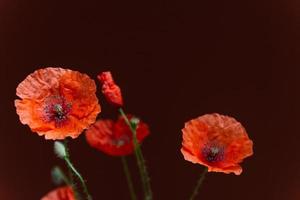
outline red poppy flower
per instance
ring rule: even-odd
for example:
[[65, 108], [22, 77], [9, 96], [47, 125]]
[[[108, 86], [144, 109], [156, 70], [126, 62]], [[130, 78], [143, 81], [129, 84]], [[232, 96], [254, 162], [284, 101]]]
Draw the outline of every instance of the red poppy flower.
[[91, 124], [95, 122], [97, 116], [100, 111], [100, 105], [98, 104], [98, 100], [95, 94], [96, 90], [95, 82], [86, 75], [73, 70], [58, 68], [50, 68], [40, 69], [31, 74], [17, 86], [17, 94], [22, 100], [15, 100], [16, 110], [21, 122], [28, 125], [34, 133], [35, 131], [40, 135], [44, 135], [46, 139], [63, 139], [69, 136], [75, 138], [79, 136], [81, 132]]
[[109, 103], [115, 106], [119, 107], [123, 106], [123, 101], [121, 91], [118, 85], [116, 85], [113, 79], [111, 72], [103, 72], [97, 76], [98, 80], [101, 82], [102, 86], [102, 92]]
[[[134, 147], [132, 139], [132, 133], [128, 126], [125, 122], [124, 118], [120, 117], [116, 122], [109, 120], [99, 120], [86, 131], [86, 138], [88, 143], [93, 147], [110, 155], [115, 156], [122, 156], [130, 154], [134, 151]], [[136, 132], [138, 142], [141, 143], [145, 137], [149, 135], [149, 130], [148, 125], [142, 122], [139, 122]], [[133, 117], [128, 116], [129, 120]]]
[[242, 170], [241, 166], [239, 165], [243, 160], [245, 158], [254, 154], [252, 149], [253, 143], [249, 138], [243, 126], [232, 117], [216, 114], [208, 114], [186, 122], [182, 130], [183, 134], [183, 139], [181, 151], [185, 159], [185, 160], [203, 165], [207, 167], [209, 172], [215, 172], [234, 173], [237, 175], [241, 174]]
[[43, 200], [75, 200], [75, 196], [73, 191], [71, 187], [67, 186], [65, 187], [58, 188], [50, 192], [45, 196], [42, 198], [40, 199]]

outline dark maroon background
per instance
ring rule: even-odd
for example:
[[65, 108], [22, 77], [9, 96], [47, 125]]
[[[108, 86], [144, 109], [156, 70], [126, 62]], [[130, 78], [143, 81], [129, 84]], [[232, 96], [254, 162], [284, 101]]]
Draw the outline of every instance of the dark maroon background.
[[[182, 200], [188, 198], [203, 167], [185, 161], [180, 153], [181, 139], [181, 129], [185, 121], [206, 113], [217, 112], [233, 116], [243, 123], [254, 142], [254, 155], [242, 164], [244, 171], [241, 176], [228, 175], [217, 173], [209, 174], [201, 191], [199, 199], [214, 200], [222, 199], [235, 200], [300, 200], [299, 111], [300, 95], [299, 63], [300, 5], [299, 0], [242, 0], [200, 1], [196, 4], [188, 1], [161, 1], [157, 3], [142, 1], [76, 1], [0, 0], [0, 57], [1, 81], [0, 200], [37, 200], [54, 187], [49, 176], [52, 165], [64, 164], [53, 155], [51, 141], [46, 141], [20, 123], [13, 104], [17, 84], [33, 71], [44, 66], [63, 66], [89, 74], [92, 78], [96, 78], [97, 73], [108, 69], [112, 71], [123, 92], [126, 103], [126, 110], [139, 116], [151, 126], [151, 136], [145, 141], [143, 148], [151, 176], [155, 200], [169, 199]], [[120, 159], [107, 156], [88, 147], [83, 136], [71, 143], [73, 161], [88, 181], [88, 186], [95, 199], [129, 199], [127, 188], [121, 165]], [[103, 112], [100, 117], [112, 117], [116, 114], [100, 95]], [[137, 171], [133, 157], [130, 161], [131, 169]], [[136, 184], [140, 183], [137, 174], [134, 172]]]

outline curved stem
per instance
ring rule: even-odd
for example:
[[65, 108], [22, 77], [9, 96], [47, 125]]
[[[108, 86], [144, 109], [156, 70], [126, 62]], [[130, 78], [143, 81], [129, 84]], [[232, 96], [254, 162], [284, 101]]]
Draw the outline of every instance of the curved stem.
[[134, 152], [136, 157], [137, 163], [139, 169], [140, 177], [141, 175], [141, 180], [143, 185], [145, 200], [152, 200], [152, 192], [150, 183], [150, 179], [148, 173], [143, 155], [141, 150], [140, 145], [138, 142], [136, 134], [136, 127], [133, 126], [127, 117], [125, 113], [122, 108], [119, 108], [119, 111], [121, 115], [124, 119], [126, 123], [129, 127], [133, 135]]
[[197, 195], [200, 188], [205, 178], [206, 173], [208, 172], [208, 169], [207, 166], [201, 174], [198, 180], [195, 188], [189, 200], [194, 200], [194, 199]]
[[79, 180], [80, 181], [84, 192], [87, 200], [92, 200], [92, 198], [88, 191], [86, 184], [82, 176], [74, 166], [71, 161], [70, 158], [67, 146], [66, 145], [66, 141], [64, 145], [65, 146], [66, 152], [67, 152], [65, 157], [64, 158], [65, 161], [68, 167], [72, 172]]
[[[70, 177], [70, 185], [72, 188], [74, 193], [75, 199], [76, 200], [80, 200], [81, 198], [80, 192], [78, 190], [76, 183], [74, 179], [74, 175], [73, 171], [69, 165], [67, 164], [69, 179]], [[64, 158], [65, 161], [65, 157], [69, 158], [70, 156], [68, 147], [68, 143], [67, 139], [65, 139], [63, 144], [65, 148], [66, 154], [66, 155]]]
[[137, 199], [136, 196], [133, 185], [130, 172], [128, 166], [127, 161], [125, 156], [122, 156], [121, 158], [123, 166], [124, 171], [127, 181], [130, 193], [131, 199], [131, 200], [135, 200]]

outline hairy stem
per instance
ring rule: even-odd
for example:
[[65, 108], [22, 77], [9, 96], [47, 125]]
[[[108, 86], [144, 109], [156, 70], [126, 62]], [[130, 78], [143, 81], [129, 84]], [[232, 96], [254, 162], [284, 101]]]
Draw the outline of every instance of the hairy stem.
[[125, 156], [122, 156], [121, 158], [123, 166], [124, 171], [127, 181], [128, 187], [130, 192], [131, 200], [137, 200], [133, 185], [130, 172], [128, 166], [127, 161]]
[[139, 170], [140, 175], [143, 186], [144, 194], [144, 199], [147, 200], [152, 200], [152, 192], [150, 183], [150, 179], [148, 173], [143, 155], [139, 144], [137, 139], [136, 132], [136, 127], [134, 127], [127, 117], [125, 113], [122, 108], [119, 108], [119, 111], [121, 115], [124, 119], [126, 123], [129, 127], [133, 135], [133, 140], [135, 156], [137, 161], [137, 163]]
[[[82, 176], [79, 172], [74, 166], [70, 159], [69, 152], [65, 142], [64, 144], [66, 151], [67, 152], [65, 157], [64, 158], [65, 161], [69, 169], [72, 173], [73, 174], [77, 177], [81, 184], [83, 189], [83, 191], [85, 194], [86, 199], [88, 200], [92, 200], [92, 199], [91, 195], [90, 195], [86, 185], [85, 181]], [[72, 185], [75, 186], [74, 182]], [[76, 192], [75, 193], [76, 195]]]
[[205, 176], [208, 171], [208, 170], [206, 167], [203, 172], [201, 174], [198, 180], [195, 188], [189, 200], [194, 200], [197, 195], [200, 188], [205, 178]]

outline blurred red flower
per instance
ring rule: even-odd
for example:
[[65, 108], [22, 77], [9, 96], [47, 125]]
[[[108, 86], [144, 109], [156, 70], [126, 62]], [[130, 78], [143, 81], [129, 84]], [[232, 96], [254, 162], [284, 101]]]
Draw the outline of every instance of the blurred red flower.
[[[89, 128], [86, 132], [86, 138], [88, 143], [93, 147], [110, 155], [115, 156], [122, 156], [130, 154], [134, 151], [134, 147], [132, 133], [129, 127], [126, 123], [123, 117], [119, 117], [119, 119], [115, 122], [111, 120], [99, 120]], [[142, 122], [139, 122], [136, 130], [137, 138], [138, 142], [141, 143], [145, 137], [149, 135], [149, 130], [148, 125]], [[128, 115], [128, 119], [130, 120], [134, 117]]]
[[107, 71], [109, 72], [103, 72], [97, 76], [98, 80], [101, 82], [102, 86], [102, 92], [109, 103], [115, 106], [119, 107], [123, 106], [123, 100], [120, 87], [117, 85], [115, 83], [112, 76], [111, 72]]
[[252, 147], [253, 143], [249, 138], [243, 126], [232, 117], [216, 114], [208, 114], [186, 122], [182, 130], [183, 134], [183, 139], [181, 151], [185, 159], [185, 160], [203, 165], [207, 167], [209, 172], [215, 172], [234, 173], [237, 175], [241, 174], [242, 170], [241, 166], [239, 165], [243, 160], [245, 158], [252, 155], [253, 153]]
[[50, 192], [42, 198], [40, 199], [43, 200], [75, 200], [75, 196], [73, 191], [71, 187], [67, 186], [65, 187], [61, 187], [54, 190]]
[[33, 132], [37, 132], [40, 136], [44, 135], [46, 139], [64, 139], [68, 136], [74, 138], [78, 137], [82, 131], [95, 121], [97, 116], [101, 109], [96, 96], [96, 86], [94, 81], [85, 74], [67, 69], [49, 67], [47, 68], [37, 70], [28, 76], [18, 86], [16, 90], [16, 95], [22, 99], [15, 100], [16, 110], [21, 122], [28, 125]]

